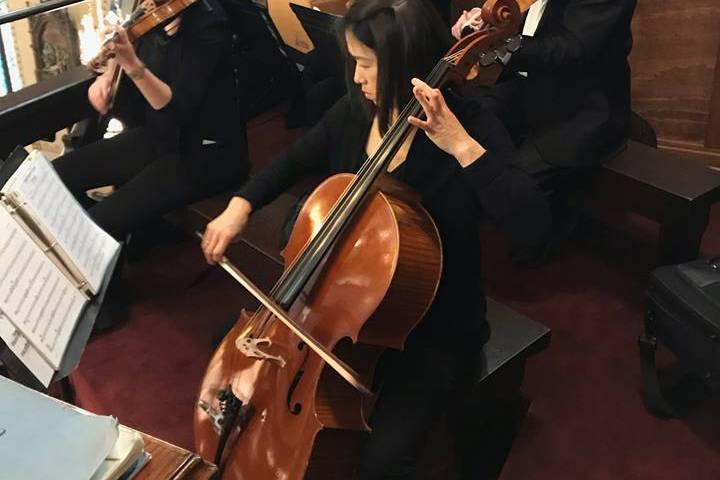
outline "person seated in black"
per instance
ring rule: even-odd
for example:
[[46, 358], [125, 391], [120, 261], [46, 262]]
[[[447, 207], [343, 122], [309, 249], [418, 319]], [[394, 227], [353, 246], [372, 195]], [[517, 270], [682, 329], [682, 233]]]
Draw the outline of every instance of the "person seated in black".
[[[172, 20], [145, 34], [133, 46], [122, 28], [116, 26], [117, 38], [106, 47], [116, 56], [109, 63], [118, 62], [125, 75], [119, 89], [119, 107], [132, 111], [140, 118], [139, 124], [108, 140], [101, 140], [60, 157], [52, 163], [70, 190], [80, 197], [89, 189], [112, 184], [118, 187], [111, 195], [90, 208], [89, 213], [100, 226], [119, 240], [167, 212], [227, 189], [246, 178], [249, 168], [245, 125], [235, 88], [234, 69], [230, 62], [232, 43], [226, 15], [218, 0], [202, 0], [190, 6]], [[88, 99], [100, 115], [108, 113], [112, 68], [108, 68], [89, 88]]]
[[[482, 92], [481, 99], [486, 107], [497, 114], [510, 131], [520, 149], [514, 161], [534, 177], [545, 188], [553, 188], [554, 178], [575, 168], [599, 165], [624, 149], [631, 110], [630, 95], [630, 70], [627, 58], [632, 46], [631, 21], [637, 0], [536, 0], [527, 11], [522, 28], [523, 39], [520, 49], [502, 59], [506, 64], [500, 83]], [[464, 30], [481, 28], [480, 9], [475, 8], [460, 17], [451, 31], [458, 39]]]
[[[339, 26], [348, 72], [348, 94], [338, 101], [311, 130], [238, 190], [223, 213], [209, 223], [202, 239], [202, 249], [209, 263], [219, 262], [230, 243], [242, 233], [252, 211], [260, 209], [306, 175], [313, 173], [324, 177], [343, 172], [357, 172], [364, 160], [377, 148], [399, 110], [415, 95], [428, 119], [410, 118], [413, 129], [388, 168], [388, 174], [415, 189], [437, 226], [442, 243], [443, 269], [439, 287], [431, 308], [411, 334], [402, 352], [392, 351], [383, 360], [384, 384], [370, 422], [373, 430], [363, 451], [357, 473], [359, 479], [418, 478], [418, 457], [434, 420], [447, 411], [454, 391], [465, 383], [489, 334], [481, 275], [481, 251], [478, 225], [489, 199], [494, 203], [494, 214], [525, 219], [527, 237], [545, 236], [549, 214], [544, 204], [533, 201], [539, 193], [531, 177], [508, 163], [515, 151], [508, 133], [494, 115], [446, 90], [442, 92], [421, 81], [452, 44], [450, 34], [431, 4], [425, 0], [364, 0], [353, 2]], [[502, 208], [497, 208], [496, 198], [504, 198]]]

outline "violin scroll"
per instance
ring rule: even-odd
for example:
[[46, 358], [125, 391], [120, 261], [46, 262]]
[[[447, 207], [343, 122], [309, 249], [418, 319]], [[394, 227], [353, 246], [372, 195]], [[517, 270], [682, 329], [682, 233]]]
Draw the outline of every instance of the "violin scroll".
[[484, 22], [497, 28], [504, 27], [518, 30], [521, 20], [521, 16], [520, 7], [516, 0], [490, 0], [485, 3], [481, 11], [481, 17]]
[[522, 17], [520, 8], [516, 0], [487, 0], [482, 8], [481, 17], [484, 23], [480, 29], [460, 39], [451, 49], [444, 59], [452, 65], [447, 77], [448, 82], [458, 85], [471, 80], [474, 84], [489, 85], [494, 83], [502, 68], [499, 62], [505, 55], [518, 49], [520, 45], [520, 37], [518, 33]]

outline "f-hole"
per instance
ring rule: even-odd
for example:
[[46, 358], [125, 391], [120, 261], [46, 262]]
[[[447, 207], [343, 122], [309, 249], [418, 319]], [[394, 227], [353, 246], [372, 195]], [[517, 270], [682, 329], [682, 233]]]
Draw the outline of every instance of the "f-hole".
[[304, 342], [299, 342], [297, 346], [298, 350], [306, 352], [301, 364], [293, 379], [287, 394], [286, 403], [289, 412], [293, 415], [299, 415], [302, 410], [302, 404], [298, 402], [293, 403], [292, 398], [297, 387], [304, 374], [304, 367], [308, 358], [309, 350]]

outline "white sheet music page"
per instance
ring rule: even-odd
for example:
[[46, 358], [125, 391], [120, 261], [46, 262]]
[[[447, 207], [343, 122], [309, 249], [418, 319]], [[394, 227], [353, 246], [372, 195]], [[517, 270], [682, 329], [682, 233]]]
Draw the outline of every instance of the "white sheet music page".
[[54, 367], [42, 357], [39, 352], [28, 340], [19, 329], [17, 329], [9, 319], [0, 312], [0, 336], [15, 355], [32, 373], [45, 387], [48, 387], [55, 373]]
[[[81, 312], [86, 302], [86, 298], [33, 241], [6, 209], [0, 207], [0, 310], [37, 350], [54, 369], [58, 368]], [[10, 339], [2, 337], [6, 342]]]
[[2, 189], [6, 193], [14, 193], [25, 205], [35, 220], [43, 225], [44, 229], [56, 240], [90, 284], [92, 291], [96, 293], [99, 289], [109, 264], [120, 247], [118, 242], [94, 223], [63, 183], [48, 160], [39, 151], [34, 151]]

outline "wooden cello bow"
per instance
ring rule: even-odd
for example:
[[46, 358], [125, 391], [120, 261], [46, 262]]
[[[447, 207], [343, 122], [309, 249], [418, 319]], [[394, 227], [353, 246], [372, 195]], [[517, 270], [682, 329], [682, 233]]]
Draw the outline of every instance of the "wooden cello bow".
[[[384, 137], [379, 147], [363, 164], [357, 174], [332, 175], [312, 192], [299, 214], [283, 256], [287, 264], [283, 274], [268, 295], [265, 304], [290, 319], [307, 335], [354, 369], [364, 385], [370, 385], [376, 360], [386, 348], [400, 349], [408, 335], [431, 305], [442, 271], [441, 242], [432, 219], [408, 188], [392, 180], [388, 185], [383, 174], [410, 131], [408, 116], [420, 116], [423, 109], [413, 97]], [[196, 449], [205, 459], [218, 463], [224, 480], [247, 480], [321, 478], [351, 478], [340, 470], [337, 438], [353, 432], [366, 432], [375, 397], [359, 391], [326, 367], [323, 358], [270, 310], [265, 308], [253, 313], [245, 311], [215, 351], [201, 384], [194, 419]], [[459, 41], [437, 64], [425, 81], [432, 87], [482, 78], [483, 67], [491, 67], [515, 45], [521, 15], [516, 0], [488, 0], [483, 7], [484, 28]]]

